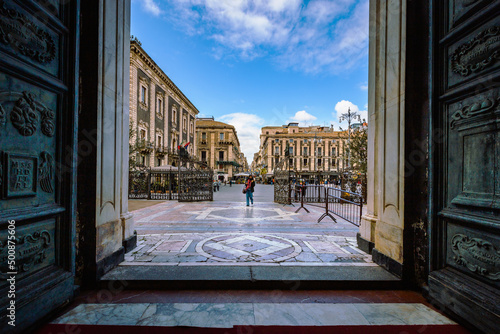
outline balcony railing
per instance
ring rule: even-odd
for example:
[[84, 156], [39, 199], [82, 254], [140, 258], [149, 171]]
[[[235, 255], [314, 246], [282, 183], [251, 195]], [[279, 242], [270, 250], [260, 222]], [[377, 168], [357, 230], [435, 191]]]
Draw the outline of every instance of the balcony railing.
[[165, 147], [160, 145], [161, 146], [156, 146], [155, 150], [155, 154], [160, 157], [162, 157], [166, 155], [168, 150], [169, 149]]
[[149, 142], [144, 139], [138, 141], [138, 148], [140, 152], [144, 154], [148, 154], [152, 152], [154, 148], [154, 147], [153, 143]]

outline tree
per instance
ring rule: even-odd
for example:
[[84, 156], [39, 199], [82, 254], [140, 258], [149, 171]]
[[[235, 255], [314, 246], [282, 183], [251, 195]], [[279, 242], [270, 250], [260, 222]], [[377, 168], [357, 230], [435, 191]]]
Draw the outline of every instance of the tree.
[[361, 179], [361, 188], [363, 199], [366, 200], [367, 172], [367, 147], [368, 141], [367, 126], [363, 125], [351, 132], [350, 141], [345, 143], [345, 152], [350, 158], [350, 167], [347, 168], [348, 179], [351, 183], [351, 191], [355, 191], [356, 186], [354, 185], [358, 182], [351, 182]]
[[139, 160], [141, 153], [144, 149], [146, 143], [141, 142], [137, 140], [136, 131], [131, 123], [129, 126], [129, 189], [134, 192], [140, 192], [147, 191], [147, 172], [148, 168]]

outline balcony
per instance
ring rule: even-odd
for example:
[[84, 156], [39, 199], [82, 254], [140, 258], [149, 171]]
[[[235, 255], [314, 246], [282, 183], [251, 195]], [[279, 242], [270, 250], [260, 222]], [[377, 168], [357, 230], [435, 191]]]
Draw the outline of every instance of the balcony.
[[220, 140], [218, 143], [218, 145], [222, 146], [227, 145], [233, 145], [233, 142], [232, 141]]
[[146, 155], [151, 153], [154, 149], [154, 147], [153, 143], [149, 142], [144, 139], [140, 140], [139, 140], [137, 145], [138, 147], [138, 149], [141, 153]]
[[156, 156], [160, 157], [164, 157], [167, 153], [169, 149], [161, 145], [160, 146], [156, 146], [155, 151]]
[[200, 145], [207, 145], [207, 140], [206, 139], [202, 139], [200, 142]]

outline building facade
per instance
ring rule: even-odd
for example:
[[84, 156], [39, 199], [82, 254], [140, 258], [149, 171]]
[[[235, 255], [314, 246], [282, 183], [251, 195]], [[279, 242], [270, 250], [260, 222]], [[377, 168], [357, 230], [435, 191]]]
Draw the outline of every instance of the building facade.
[[[146, 166], [177, 165], [177, 148], [179, 144], [189, 142], [194, 143], [195, 129], [195, 119], [199, 111], [183, 93], [144, 50], [137, 38], [132, 38], [130, 44], [130, 123], [133, 130], [133, 134], [130, 139], [131, 144], [138, 143], [138, 162]], [[193, 156], [196, 151], [195, 144], [188, 145], [188, 153]]]
[[197, 155], [200, 160], [207, 163], [207, 165], [215, 171], [219, 180], [227, 180], [231, 179], [238, 173], [248, 169], [248, 164], [244, 155], [240, 149], [240, 145], [236, 130], [232, 125], [217, 121], [212, 118], [196, 118], [196, 139]]
[[286, 148], [289, 147], [289, 165], [291, 170], [300, 178], [310, 182], [327, 180], [332, 181], [337, 180], [342, 172], [345, 165], [343, 158], [344, 143], [347, 132], [335, 131], [329, 127], [314, 126], [300, 127], [298, 123], [289, 123], [288, 125], [263, 127], [261, 131], [259, 152], [254, 155], [254, 160], [252, 163], [252, 169], [261, 173], [266, 172], [262, 177], [272, 178], [277, 163], [286, 157]]

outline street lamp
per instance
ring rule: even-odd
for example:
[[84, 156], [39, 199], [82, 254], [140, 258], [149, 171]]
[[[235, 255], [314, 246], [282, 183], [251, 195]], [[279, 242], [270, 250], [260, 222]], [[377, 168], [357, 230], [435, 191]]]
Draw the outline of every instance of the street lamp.
[[[351, 124], [353, 120], [358, 120], [358, 122], [362, 122], [361, 121], [360, 115], [356, 112], [351, 112], [349, 106], [347, 113], [343, 113], [339, 118], [340, 123], [346, 120], [347, 120], [348, 124], [348, 131], [347, 152], [347, 167], [349, 171], [350, 169], [350, 148], [351, 128]], [[342, 128], [339, 129], [342, 130]]]

